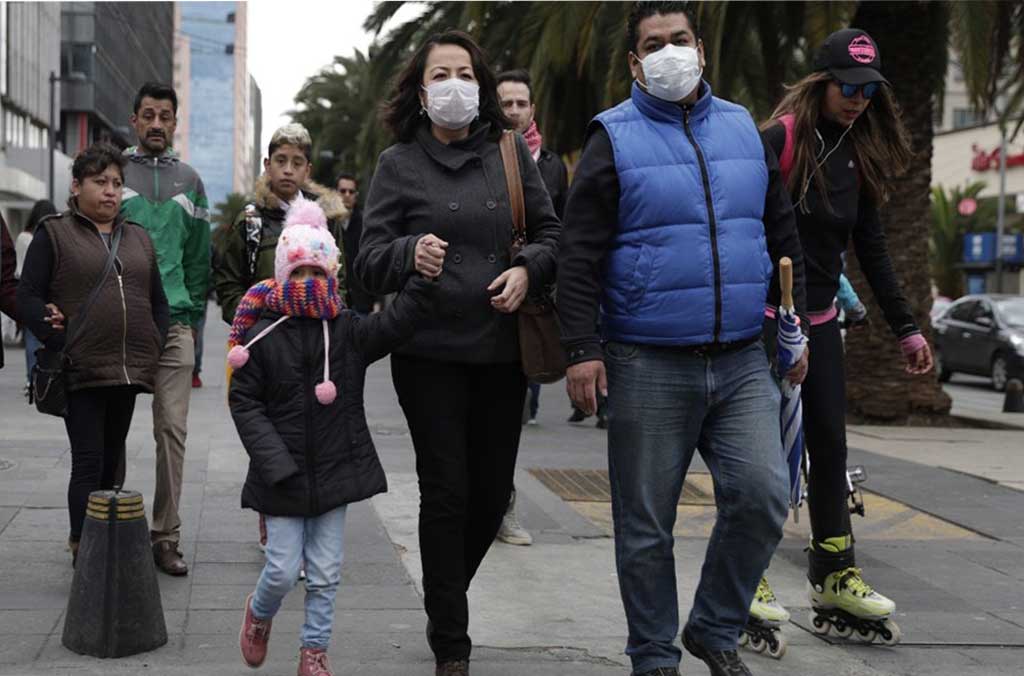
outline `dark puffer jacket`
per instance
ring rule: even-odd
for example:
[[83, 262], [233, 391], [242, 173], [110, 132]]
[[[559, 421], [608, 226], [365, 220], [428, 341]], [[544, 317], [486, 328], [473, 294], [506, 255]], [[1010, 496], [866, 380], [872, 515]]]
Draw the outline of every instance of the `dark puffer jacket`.
[[[103, 272], [110, 252], [95, 225], [77, 209], [73, 199], [69, 211], [40, 221], [28, 250], [18, 290], [19, 314], [31, 332], [51, 351], [65, 350], [67, 387], [71, 391], [94, 387], [133, 385], [145, 392], [153, 392], [158, 363], [169, 326], [169, 307], [162, 285], [154, 247], [147, 231], [119, 215], [113, 227], [122, 231], [115, 267], [106, 278], [96, 301], [91, 307], [73, 344], [65, 349], [65, 340], [69, 332], [77, 332], [82, 308]], [[55, 331], [43, 319], [49, 316], [46, 303], [54, 303], [66, 317], [66, 331]]]
[[[334, 403], [322, 406], [316, 399], [314, 387], [323, 379], [324, 341], [321, 320], [290, 317], [252, 347], [247, 365], [233, 372], [229, 396], [232, 418], [251, 460], [241, 499], [242, 507], [275, 516], [318, 516], [342, 505], [362, 500], [387, 490], [387, 483], [366, 422], [363, 394], [366, 367], [411, 337], [415, 329], [434, 315], [435, 284], [417, 276], [409, 280], [402, 295], [384, 312], [362, 318], [348, 309], [329, 323], [330, 347], [330, 375], [338, 393]], [[267, 312], [247, 333], [253, 337], [281, 316]]]

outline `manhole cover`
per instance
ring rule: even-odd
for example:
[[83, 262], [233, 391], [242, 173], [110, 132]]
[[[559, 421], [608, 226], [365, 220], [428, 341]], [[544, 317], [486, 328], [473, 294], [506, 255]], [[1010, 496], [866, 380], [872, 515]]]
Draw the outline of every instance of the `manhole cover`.
[[9, 470], [15, 467], [14, 461], [5, 460], [7, 459], [0, 458], [0, 472], [4, 471]]
[[[549, 489], [562, 499], [569, 502], [611, 502], [611, 497], [608, 470], [555, 469], [531, 468], [527, 470]], [[684, 484], [679, 504], [690, 505], [714, 505], [714, 496], [697, 485], [688, 477]]]

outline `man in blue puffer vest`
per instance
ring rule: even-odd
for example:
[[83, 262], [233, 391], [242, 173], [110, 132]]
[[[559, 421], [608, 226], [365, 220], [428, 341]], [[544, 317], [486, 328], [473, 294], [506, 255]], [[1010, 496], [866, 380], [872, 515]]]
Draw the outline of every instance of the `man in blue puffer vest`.
[[[786, 255], [794, 261], [794, 293], [799, 312], [805, 298], [803, 263], [792, 207], [773, 152], [764, 145], [747, 110], [715, 97], [701, 77], [705, 59], [693, 13], [680, 2], [636, 2], [628, 24], [629, 64], [635, 81], [630, 98], [592, 121], [568, 200], [562, 236], [557, 287], [563, 341], [569, 357], [568, 388], [575, 405], [590, 413], [596, 408], [596, 392], [608, 392], [608, 449], [618, 577], [629, 628], [628, 649], [635, 676], [677, 676], [681, 652], [675, 641], [679, 625], [673, 546], [677, 502], [695, 447], [713, 476], [718, 511], [692, 611], [683, 633], [683, 646], [708, 664], [714, 676], [750, 674], [735, 650], [757, 585], [781, 537], [788, 506], [788, 477], [780, 438], [779, 393], [760, 339], [773, 262]], [[798, 383], [806, 373], [807, 354], [788, 377]]]

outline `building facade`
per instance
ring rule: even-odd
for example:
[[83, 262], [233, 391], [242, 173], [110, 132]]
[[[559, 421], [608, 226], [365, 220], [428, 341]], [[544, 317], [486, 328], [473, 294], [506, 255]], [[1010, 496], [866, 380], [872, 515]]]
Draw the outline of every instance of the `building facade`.
[[176, 45], [175, 65], [180, 105], [177, 143], [182, 154], [203, 179], [211, 205], [222, 202], [230, 192], [248, 193], [258, 175], [252, 158], [259, 143], [253, 112], [259, 105], [259, 91], [247, 69], [247, 8], [245, 2], [200, 2], [196, 3], [179, 3], [176, 9], [179, 39]]
[[123, 148], [135, 142], [129, 123], [134, 98], [140, 86], [147, 81], [170, 83], [173, 77], [172, 64], [174, 24], [173, 2], [66, 2], [62, 4], [61, 49], [61, 140], [67, 153], [72, 156], [94, 142], [106, 141]]
[[[0, 1], [0, 208], [14, 235], [20, 230], [24, 220], [36, 200], [48, 198], [49, 150], [49, 133], [56, 120], [51, 119], [50, 74], [60, 72], [61, 42], [61, 3], [33, 3]], [[68, 159], [58, 152], [55, 164], [55, 174], [62, 179], [67, 172]], [[60, 195], [66, 195], [69, 181], [65, 179], [62, 183], [63, 191], [55, 190], [55, 200], [61, 203]], [[60, 98], [55, 101], [55, 109], [59, 110]]]

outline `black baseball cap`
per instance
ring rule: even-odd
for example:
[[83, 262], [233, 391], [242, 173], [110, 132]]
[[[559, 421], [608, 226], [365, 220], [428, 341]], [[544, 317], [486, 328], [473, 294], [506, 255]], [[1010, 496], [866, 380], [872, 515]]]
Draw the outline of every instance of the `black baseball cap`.
[[817, 52], [814, 62], [814, 71], [826, 70], [842, 83], [853, 85], [861, 85], [873, 82], [888, 82], [881, 73], [881, 63], [880, 52], [874, 40], [865, 32], [859, 29], [847, 28], [835, 32], [828, 36]]

